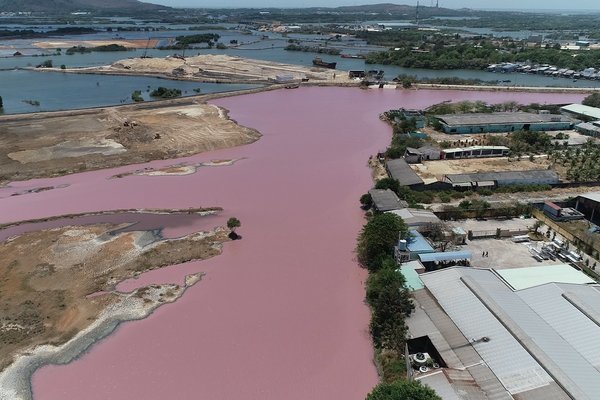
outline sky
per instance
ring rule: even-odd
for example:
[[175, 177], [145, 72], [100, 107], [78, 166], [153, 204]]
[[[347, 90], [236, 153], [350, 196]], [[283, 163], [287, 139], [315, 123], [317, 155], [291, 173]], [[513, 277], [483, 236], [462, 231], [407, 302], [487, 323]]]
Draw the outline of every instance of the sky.
[[[142, 1], [176, 7], [217, 7], [221, 8], [254, 7], [311, 7], [315, 6], [330, 7], [345, 5], [355, 5], [385, 3], [410, 4], [416, 4], [416, 0], [395, 1], [385, 0], [223, 0], [142, 0]], [[440, 6], [450, 8], [498, 9], [534, 9], [547, 10], [551, 9], [568, 10], [600, 10], [600, 0], [575, 0], [568, 2], [561, 0], [504, 0], [500, 1], [494, 0], [440, 0]], [[420, 0], [420, 5], [428, 5], [435, 4], [435, 0]]]

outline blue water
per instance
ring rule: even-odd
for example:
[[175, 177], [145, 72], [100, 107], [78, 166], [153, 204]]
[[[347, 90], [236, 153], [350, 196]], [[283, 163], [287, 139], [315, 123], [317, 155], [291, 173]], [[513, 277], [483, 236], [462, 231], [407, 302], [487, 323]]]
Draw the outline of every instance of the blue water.
[[[36, 56], [6, 57], [17, 49], [24, 54], [36, 54], [41, 52], [31, 44], [38, 41], [110, 39], [118, 37], [126, 39], [159, 39], [164, 42], [177, 36], [200, 32], [186, 30], [187, 26], [179, 25], [176, 30], [166, 30], [155, 32], [101, 32], [89, 35], [36, 39], [8, 40], [0, 44], [11, 47], [0, 52], [0, 77], [0, 96], [4, 97], [5, 113], [17, 113], [68, 109], [84, 107], [105, 106], [131, 102], [131, 93], [135, 90], [142, 90], [145, 96], [147, 86], [154, 88], [160, 85], [179, 88], [191, 95], [194, 88], [201, 87], [203, 93], [234, 90], [249, 85], [238, 85], [204, 84], [139, 77], [117, 77], [86, 75], [73, 75], [12, 70], [18, 68], [35, 66], [50, 58], [55, 66], [80, 67], [107, 65], [124, 58], [143, 56], [164, 57], [174, 54], [173, 50], [141, 49], [124, 52], [99, 52], [69, 55], [59, 54]], [[335, 47], [348, 54], [360, 54], [383, 49], [350, 37], [343, 37], [341, 41], [327, 41], [327, 35], [290, 34], [286, 37], [276, 33], [255, 32], [251, 36], [235, 30], [206, 30], [201, 33], [218, 33], [221, 37], [220, 42], [228, 45], [231, 40], [237, 40], [240, 46], [223, 50], [213, 49], [186, 50], [186, 56], [201, 54], [220, 54], [307, 66], [311, 66], [315, 53], [293, 52], [283, 50], [289, 39], [301, 39], [304, 44], [315, 45], [327, 43], [327, 47]], [[470, 70], [438, 70], [412, 69], [386, 65], [366, 65], [363, 60], [342, 58], [338, 56], [320, 55], [326, 61], [337, 61], [339, 70], [385, 70], [385, 79], [390, 80], [402, 73], [419, 77], [457, 77], [488, 81], [509, 80], [498, 84], [512, 86], [547, 86], [600, 87], [600, 81], [580, 80], [576, 82], [569, 79], [516, 73], [504, 74]], [[24, 104], [21, 100], [36, 100], [41, 102], [39, 107]], [[55, 50], [46, 50], [49, 54]]]
[[[0, 92], [4, 102], [4, 113], [8, 114], [63, 110], [133, 103], [131, 96], [134, 90], [142, 90], [142, 96], [148, 101], [154, 100], [149, 96], [149, 92], [161, 86], [181, 89], [184, 96], [196, 95], [193, 89], [200, 88], [203, 94], [254, 88], [259, 85], [239, 84], [217, 84], [167, 80], [158, 78], [94, 75], [69, 74], [54, 72], [42, 72], [17, 70], [0, 72], [1, 83]], [[22, 100], [35, 100], [40, 102], [40, 106], [32, 106]]]

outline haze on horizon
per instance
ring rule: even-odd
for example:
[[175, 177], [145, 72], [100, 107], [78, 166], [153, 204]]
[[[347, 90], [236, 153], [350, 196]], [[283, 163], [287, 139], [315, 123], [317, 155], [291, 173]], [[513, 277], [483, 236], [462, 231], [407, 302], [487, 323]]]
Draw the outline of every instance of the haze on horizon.
[[[217, 0], [142, 0], [148, 2], [175, 7], [204, 8], [260, 8], [273, 7], [277, 8], [326, 7], [348, 6], [370, 4], [390, 3], [415, 5], [416, 1], [359, 0], [259, 0], [233, 0], [224, 2]], [[596, 0], [578, 0], [566, 3], [561, 0], [506, 0], [502, 2], [473, 0], [438, 0], [441, 7], [457, 9], [462, 8], [485, 9], [530, 10], [600, 10], [600, 3]], [[435, 0], [420, 0], [420, 4], [424, 6], [435, 5]]]

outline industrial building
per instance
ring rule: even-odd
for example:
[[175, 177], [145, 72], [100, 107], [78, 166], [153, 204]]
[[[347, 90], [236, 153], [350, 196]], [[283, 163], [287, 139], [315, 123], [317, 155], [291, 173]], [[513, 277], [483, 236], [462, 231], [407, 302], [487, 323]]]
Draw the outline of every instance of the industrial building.
[[596, 137], [600, 137], [600, 121], [593, 121], [591, 122], [585, 122], [575, 125], [575, 130], [580, 133], [587, 136]]
[[495, 270], [458, 267], [418, 274], [421, 270], [417, 265], [401, 272], [411, 274], [411, 287], [416, 307], [414, 312], [406, 321], [409, 331], [409, 353], [412, 359], [411, 341], [428, 344], [427, 354], [432, 360], [433, 367], [421, 369], [414, 367], [409, 370], [414, 378], [448, 394], [444, 398], [464, 400], [532, 400], [561, 399], [590, 400], [598, 398], [600, 391], [600, 343], [595, 339], [600, 337], [600, 287], [582, 273], [568, 266], [559, 266]]
[[415, 119], [415, 125], [417, 129], [421, 129], [425, 127], [426, 123], [426, 118], [422, 112], [418, 110], [399, 109], [394, 111], [399, 114], [395, 118], [395, 122], [399, 122], [403, 119]]
[[508, 156], [510, 149], [504, 146], [468, 146], [470, 147], [455, 148], [443, 149], [441, 152], [441, 159], [446, 159], [450, 160], [455, 159], [474, 158], [497, 157], [501, 157]]
[[396, 210], [407, 207], [408, 205], [407, 203], [399, 199], [397, 195], [393, 191], [389, 189], [372, 189], [368, 192], [371, 196], [373, 207], [376, 211], [383, 212], [394, 210]]
[[576, 202], [575, 209], [580, 212], [584, 215], [586, 219], [596, 224], [600, 224], [600, 192], [592, 192], [577, 196]]
[[405, 208], [394, 210], [389, 212], [394, 214], [402, 218], [404, 222], [410, 229], [414, 229], [420, 232], [426, 232], [431, 224], [441, 223], [441, 221], [432, 211], [421, 209]]
[[565, 114], [574, 118], [586, 121], [593, 121], [600, 120], [600, 108], [592, 107], [580, 104], [572, 104], [565, 106], [561, 107], [561, 112]]
[[434, 253], [435, 251], [427, 239], [420, 233], [416, 230], [409, 230], [408, 238], [399, 240], [397, 245], [395, 248], [395, 258], [400, 263], [417, 259], [420, 254], [430, 253]]
[[405, 152], [404, 159], [409, 163], [421, 163], [422, 161], [433, 160], [439, 160], [441, 157], [441, 151], [439, 148], [431, 146], [424, 146], [419, 148], [415, 148], [407, 147]]
[[555, 171], [549, 170], [530, 170], [526, 171], [507, 171], [457, 174], [444, 175], [444, 181], [456, 188], [466, 188], [489, 187], [516, 185], [541, 184], [556, 184], [560, 182], [559, 176]]
[[541, 114], [521, 112], [496, 112], [494, 113], [472, 113], [441, 115], [435, 116], [441, 125], [443, 132], [450, 134], [467, 134], [478, 133], [511, 132], [520, 130], [531, 131], [542, 131], [565, 130], [572, 128], [572, 121], [561, 115], [549, 114], [539, 113]]
[[408, 164], [405, 159], [394, 159], [386, 162], [386, 168], [390, 176], [394, 179], [398, 180], [401, 186], [407, 186], [413, 188], [421, 186], [424, 186], [424, 182], [417, 174]]
[[554, 220], [559, 221], [568, 221], [584, 219], [584, 214], [575, 209], [566, 207], [562, 207], [552, 202], [548, 201], [544, 203], [543, 210], [545, 214]]

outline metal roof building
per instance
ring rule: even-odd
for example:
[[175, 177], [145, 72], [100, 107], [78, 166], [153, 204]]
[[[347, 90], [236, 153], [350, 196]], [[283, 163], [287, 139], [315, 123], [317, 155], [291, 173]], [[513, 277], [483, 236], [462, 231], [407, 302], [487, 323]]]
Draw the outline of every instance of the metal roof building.
[[396, 159], [387, 161], [386, 166], [387, 170], [391, 177], [399, 181], [401, 186], [410, 186], [423, 185], [424, 183], [423, 181], [409, 165], [404, 159]]
[[419, 271], [424, 273], [425, 268], [419, 261], [415, 260], [416, 261], [403, 262], [398, 270], [405, 278], [407, 288], [412, 291], [417, 290], [425, 288], [424, 287], [423, 283], [419, 277]]
[[550, 114], [543, 114], [520, 112], [495, 112], [493, 113], [472, 113], [440, 115], [434, 116], [440, 123], [444, 132], [449, 133], [467, 134], [472, 133], [507, 132], [519, 130], [544, 131], [570, 129], [572, 125], [572, 121], [562, 115]]
[[409, 228], [413, 228], [417, 230], [422, 231], [426, 230], [430, 224], [440, 223], [441, 221], [434, 213], [428, 210], [408, 208], [401, 208], [403, 209], [393, 210], [388, 212], [392, 213], [402, 218], [405, 223]]
[[596, 224], [600, 224], [600, 192], [590, 192], [583, 194], [579, 195], [577, 198], [575, 209], [580, 212], [584, 214], [585, 218], [592, 222]]
[[565, 106], [561, 107], [561, 112], [569, 114], [578, 118], [584, 118], [594, 120], [600, 120], [600, 108], [592, 107], [580, 104], [572, 104]]
[[468, 146], [470, 147], [455, 148], [443, 149], [441, 152], [441, 159], [479, 158], [492, 157], [498, 157], [507, 156], [511, 150], [507, 147], [503, 146]]
[[529, 170], [527, 171], [509, 171], [489, 172], [475, 173], [455, 174], [445, 175], [445, 181], [455, 186], [477, 186], [481, 182], [493, 183], [499, 186], [512, 185], [539, 184], [555, 184], [560, 182], [559, 176], [555, 171], [549, 170]]
[[567, 264], [558, 264], [556, 265], [538, 266], [523, 268], [500, 269], [495, 271], [512, 289], [519, 290], [550, 283], [592, 284], [596, 282], [584, 273]]
[[371, 189], [369, 193], [372, 199], [374, 208], [378, 211], [383, 212], [400, 209], [406, 207], [407, 203], [399, 199], [397, 195], [393, 191], [389, 189]]
[[[592, 400], [597, 398], [600, 391], [600, 313], [600, 285], [548, 283], [519, 290], [512, 290], [494, 270], [469, 268], [449, 268], [419, 275], [426, 289], [414, 291], [415, 298], [425, 313], [432, 316], [431, 320], [439, 331], [432, 330], [433, 342], [442, 348], [439, 353], [445, 358], [452, 359], [451, 349], [460, 360], [463, 352], [473, 349], [476, 353], [471, 353], [471, 365], [464, 367], [489, 398], [513, 398], [521, 400], [563, 399]], [[451, 332], [453, 323], [468, 342], [465, 346], [448, 349], [437, 335], [441, 333], [447, 342], [459, 342], [455, 332], [448, 336], [443, 332]], [[488, 369], [502, 386], [487, 387], [492, 383], [490, 379], [479, 379], [473, 367], [476, 363], [483, 368], [482, 373]], [[411, 318], [407, 322], [411, 331]]]
[[596, 137], [600, 136], [600, 124], [597, 120], [593, 122], [585, 122], [575, 125], [575, 130], [585, 135], [589, 136]]

